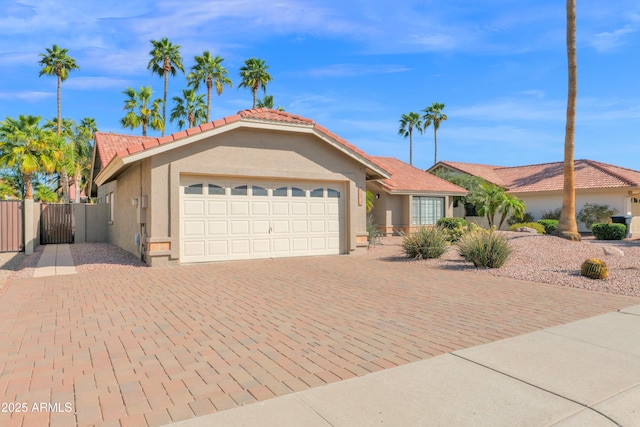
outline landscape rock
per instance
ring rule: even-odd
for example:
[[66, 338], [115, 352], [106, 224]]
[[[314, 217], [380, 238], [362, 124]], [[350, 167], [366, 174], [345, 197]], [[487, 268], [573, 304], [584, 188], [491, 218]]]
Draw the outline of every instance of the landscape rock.
[[615, 247], [609, 246], [603, 246], [602, 248], [605, 255], [620, 256], [624, 256], [624, 252], [620, 249]]
[[538, 231], [532, 228], [528, 227], [520, 227], [516, 229], [515, 230], [515, 231], [520, 232], [522, 232], [534, 234], [538, 234]]

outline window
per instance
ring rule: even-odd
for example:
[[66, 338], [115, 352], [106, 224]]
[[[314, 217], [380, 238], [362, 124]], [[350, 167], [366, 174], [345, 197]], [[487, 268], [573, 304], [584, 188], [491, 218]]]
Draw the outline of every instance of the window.
[[305, 190], [296, 187], [292, 187], [292, 197], [305, 197]]
[[252, 186], [252, 195], [255, 196], [268, 196], [267, 191], [265, 188], [258, 186], [254, 186], [256, 185]]
[[412, 201], [412, 225], [435, 225], [438, 219], [443, 217], [444, 198], [422, 197], [413, 196]]
[[107, 202], [110, 206], [109, 215], [109, 223], [113, 223], [115, 215], [115, 202], [114, 193], [112, 192], [107, 195]]
[[225, 194], [225, 190], [224, 188], [217, 185], [212, 184], [208, 184], [208, 194], [211, 195], [223, 195]]
[[287, 193], [288, 187], [281, 187], [274, 190], [273, 191], [273, 196], [280, 197], [286, 197], [287, 195]]
[[323, 197], [324, 190], [322, 189], [324, 188], [319, 188], [312, 190], [310, 193], [310, 197]]
[[237, 186], [237, 187], [231, 189], [231, 195], [247, 195], [247, 193], [248, 187], [245, 185], [241, 186]]
[[336, 190], [332, 189], [328, 188], [330, 189], [327, 189], [327, 197], [332, 198], [339, 198], [340, 196], [340, 192]]
[[194, 184], [192, 185], [186, 186], [184, 189], [184, 194], [199, 194], [199, 195], [203, 194], [203, 185], [201, 184]]

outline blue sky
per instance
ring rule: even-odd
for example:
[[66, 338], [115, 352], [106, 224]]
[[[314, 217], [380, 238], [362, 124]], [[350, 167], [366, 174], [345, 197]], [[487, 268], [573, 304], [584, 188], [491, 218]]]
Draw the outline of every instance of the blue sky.
[[[234, 85], [212, 99], [212, 120], [251, 107], [251, 91], [239, 88], [238, 71], [245, 59], [255, 56], [266, 61], [274, 81], [266, 89], [286, 111], [311, 118], [372, 155], [394, 156], [409, 162], [409, 142], [398, 135], [398, 123], [402, 113], [418, 112], [434, 102], [445, 102], [448, 119], [438, 131], [438, 159], [504, 165], [562, 161], [567, 87], [564, 2], [559, 0], [450, 0], [446, 1], [308, 0], [179, 0], [3, 0], [0, 4], [0, 119], [26, 113], [50, 118], [56, 116], [56, 78], [39, 75], [38, 55], [55, 43], [67, 49], [81, 69], [70, 74], [62, 87], [62, 115], [69, 118], [95, 117], [101, 132], [141, 133], [120, 127], [124, 97], [122, 91], [129, 87], [152, 86], [156, 97], [162, 97], [162, 80], [147, 69], [151, 39], [166, 37], [180, 46], [186, 69], [192, 66], [194, 57], [206, 50], [223, 57]], [[576, 128], [576, 158], [588, 158], [640, 170], [640, 4], [635, 0], [579, 0], [577, 12], [578, 78], [578, 102]], [[423, 134], [414, 134], [414, 165], [427, 169], [433, 162], [433, 135], [430, 128]], [[169, 81], [169, 100], [187, 86], [182, 74]], [[177, 124], [168, 124], [167, 133], [178, 131]]]

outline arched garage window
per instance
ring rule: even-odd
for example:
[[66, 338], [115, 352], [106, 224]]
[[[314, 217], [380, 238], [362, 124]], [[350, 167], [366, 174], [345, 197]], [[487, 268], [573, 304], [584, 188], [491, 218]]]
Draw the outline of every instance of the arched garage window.
[[414, 196], [412, 199], [412, 225], [435, 225], [438, 219], [444, 217], [444, 199], [435, 197], [424, 197]]
[[312, 190], [310, 193], [310, 197], [323, 197], [323, 192], [324, 194], [323, 188], [319, 188]]
[[224, 188], [217, 185], [211, 184], [209, 184], [208, 187], [208, 194], [211, 195], [223, 195], [225, 194], [225, 190]]
[[292, 187], [292, 197], [305, 197], [305, 191], [302, 189], [296, 187]]
[[252, 186], [252, 195], [255, 196], [268, 196], [267, 189], [266, 189], [262, 187], [253, 185], [255, 186]]
[[241, 186], [238, 186], [231, 189], [231, 195], [247, 195], [247, 193], [248, 187], [245, 185]]
[[327, 197], [332, 198], [339, 198], [340, 196], [340, 192], [336, 190], [330, 188], [328, 189], [327, 190]]
[[287, 193], [288, 187], [281, 187], [274, 190], [273, 191], [273, 196], [278, 197], [286, 197], [287, 195]]
[[184, 194], [203, 194], [203, 185], [201, 184], [194, 184], [184, 187]]

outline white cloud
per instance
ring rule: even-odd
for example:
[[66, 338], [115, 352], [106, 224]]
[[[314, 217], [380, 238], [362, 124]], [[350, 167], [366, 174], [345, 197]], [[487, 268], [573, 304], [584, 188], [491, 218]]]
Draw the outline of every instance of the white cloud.
[[622, 28], [609, 32], [602, 32], [595, 35], [592, 44], [598, 52], [609, 52], [621, 46], [625, 43], [625, 36], [636, 32], [639, 28], [629, 25], [627, 25]]
[[105, 77], [77, 77], [75, 78], [69, 78], [64, 84], [65, 88], [69, 89], [82, 90], [109, 89], [124, 90], [126, 87], [131, 86], [131, 82], [125, 79]]
[[379, 65], [357, 64], [334, 64], [323, 67], [309, 70], [303, 73], [312, 77], [321, 78], [325, 77], [332, 78], [354, 77], [373, 74], [389, 74], [410, 71], [410, 68], [399, 65]]
[[28, 91], [23, 91], [21, 92], [0, 92], [0, 99], [15, 100], [19, 100], [24, 101], [31, 102], [35, 103], [49, 98], [53, 98], [56, 96], [55, 92]]

